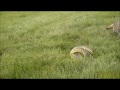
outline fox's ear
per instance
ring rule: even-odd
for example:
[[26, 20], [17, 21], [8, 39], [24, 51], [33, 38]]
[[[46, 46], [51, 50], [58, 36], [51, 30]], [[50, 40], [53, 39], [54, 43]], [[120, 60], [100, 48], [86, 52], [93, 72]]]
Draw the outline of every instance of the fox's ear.
[[113, 29], [113, 24], [112, 24], [107, 27], [105, 28], [108, 29]]

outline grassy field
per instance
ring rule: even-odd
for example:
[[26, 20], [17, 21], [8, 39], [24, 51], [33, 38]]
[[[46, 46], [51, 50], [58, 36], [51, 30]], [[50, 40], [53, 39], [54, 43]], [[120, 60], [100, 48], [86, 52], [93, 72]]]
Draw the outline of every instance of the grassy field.
[[[116, 79], [116, 78], [120, 79], [120, 37], [116, 34], [112, 33], [112, 30], [106, 30], [107, 26], [120, 19], [120, 12], [111, 11], [107, 12], [108, 11], [94, 11], [96, 12], [89, 11], [53, 11], [37, 11], [29, 12], [21, 11], [16, 12], [10, 11], [9, 12], [1, 11], [0, 14], [0, 78], [3, 79], [25, 79], [23, 78], [30, 79], [53, 79], [51, 78], [58, 79], [66, 78], [69, 79], [96, 79], [104, 79], [111, 78]], [[85, 57], [77, 60], [71, 59], [70, 54], [71, 49], [76, 46], [80, 46], [82, 45], [89, 46], [93, 48], [93, 53], [92, 57]]]

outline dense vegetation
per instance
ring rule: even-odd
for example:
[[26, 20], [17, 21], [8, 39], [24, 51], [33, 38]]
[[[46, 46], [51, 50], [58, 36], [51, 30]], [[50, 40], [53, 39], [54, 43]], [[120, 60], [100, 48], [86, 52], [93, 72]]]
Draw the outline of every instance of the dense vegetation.
[[[112, 33], [112, 30], [106, 30], [106, 27], [116, 21], [120, 18], [120, 12], [114, 12], [116, 11], [111, 12], [99, 11], [92, 12], [82, 11], [76, 11], [78, 12], [73, 11], [69, 12], [65, 11], [57, 11], [53, 12], [47, 11], [43, 12], [41, 11], [35, 12], [37, 11], [31, 12], [20, 11], [16, 12], [10, 11], [9, 12], [1, 11], [0, 14], [0, 78], [6, 78], [10, 79], [17, 78], [54, 78], [101, 78], [99, 79], [106, 78], [120, 78], [120, 37], [116, 34]], [[92, 57], [84, 57], [80, 59], [75, 60], [70, 58], [69, 54], [72, 48], [76, 46], [80, 46], [82, 45], [89, 46], [93, 48], [93, 53]]]

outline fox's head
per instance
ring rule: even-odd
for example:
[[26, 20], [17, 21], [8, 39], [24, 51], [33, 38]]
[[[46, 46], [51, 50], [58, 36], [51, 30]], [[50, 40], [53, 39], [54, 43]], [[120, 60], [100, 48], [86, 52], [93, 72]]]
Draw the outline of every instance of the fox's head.
[[112, 24], [107, 27], [105, 28], [108, 29], [113, 29], [113, 24]]

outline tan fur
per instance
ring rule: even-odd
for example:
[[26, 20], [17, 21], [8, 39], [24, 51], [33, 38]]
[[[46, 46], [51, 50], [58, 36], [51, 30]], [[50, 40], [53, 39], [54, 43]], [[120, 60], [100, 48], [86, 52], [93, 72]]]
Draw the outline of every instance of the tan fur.
[[92, 52], [93, 53], [91, 48], [84, 46], [77, 46], [73, 48], [70, 53], [71, 58], [80, 58], [86, 56], [91, 56]]
[[112, 29], [112, 31], [118, 33], [120, 37], [120, 21], [118, 21], [113, 24], [109, 25], [106, 29]]
[[110, 25], [105, 29], [113, 29], [113, 24], [112, 24]]

